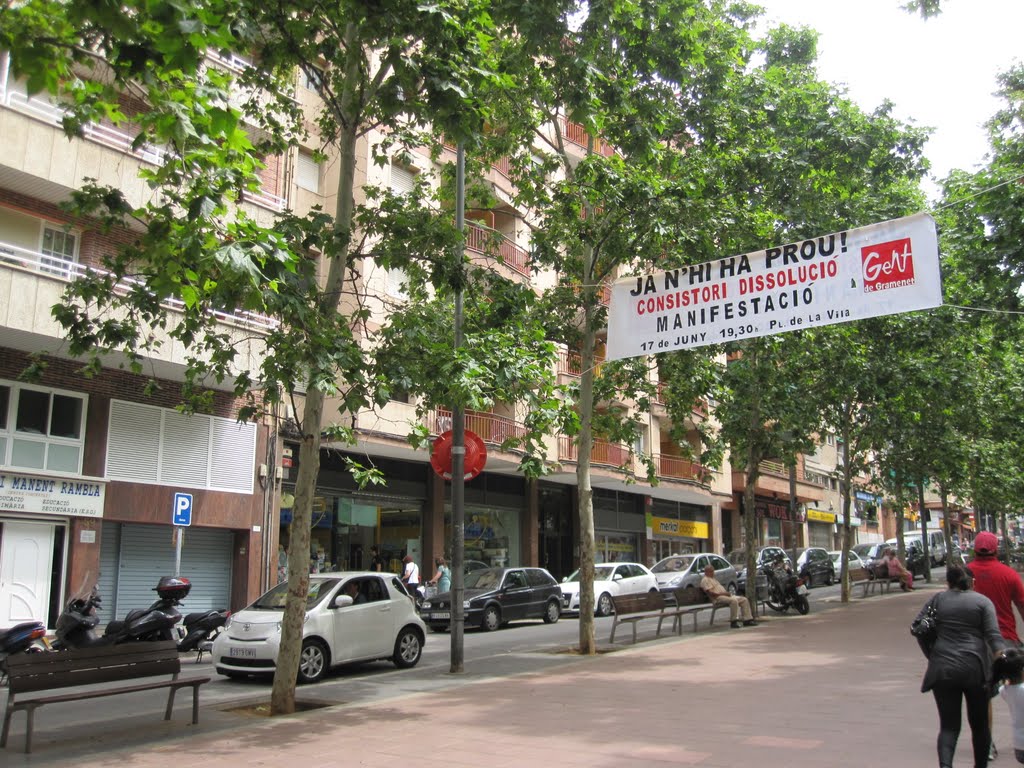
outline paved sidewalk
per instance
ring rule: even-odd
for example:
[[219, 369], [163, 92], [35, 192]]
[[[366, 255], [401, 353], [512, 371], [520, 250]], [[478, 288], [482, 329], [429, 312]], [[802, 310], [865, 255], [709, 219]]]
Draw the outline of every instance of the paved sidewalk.
[[[468, 681], [452, 675], [452, 686], [441, 692], [416, 693], [367, 704], [350, 703], [274, 719], [248, 717], [203, 706], [200, 726], [187, 725], [187, 698], [179, 703], [170, 724], [147, 716], [101, 725], [92, 733], [37, 739], [35, 754], [22, 755], [23, 714], [15, 717], [9, 747], [0, 754], [0, 764], [13, 767], [62, 763], [82, 767], [164, 768], [205, 765], [291, 766], [297, 768], [344, 766], [558, 767], [676, 766], [786, 768], [862, 768], [881, 762], [903, 768], [934, 766], [937, 717], [931, 697], [918, 692], [925, 661], [908, 630], [909, 622], [938, 584], [909, 593], [869, 598], [814, 611], [806, 617], [769, 615], [758, 628], [704, 630], [669, 642], [645, 643], [586, 659], [567, 655], [564, 663], [537, 673]], [[1002, 752], [994, 767], [1014, 765], [1008, 715], [996, 700], [995, 735]], [[957, 766], [971, 765], [966, 721], [957, 756]]]

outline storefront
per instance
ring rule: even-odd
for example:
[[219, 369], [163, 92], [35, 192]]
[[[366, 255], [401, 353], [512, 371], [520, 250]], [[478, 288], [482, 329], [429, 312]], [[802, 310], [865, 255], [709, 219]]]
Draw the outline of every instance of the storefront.
[[834, 550], [834, 535], [836, 528], [836, 517], [834, 513], [816, 509], [808, 508], [806, 514], [808, 533], [808, 546], [822, 547], [828, 550]]
[[686, 554], [706, 551], [710, 551], [711, 508], [656, 499], [652, 499], [646, 517], [647, 536], [649, 540], [648, 565], [652, 565], [662, 559], [671, 555]]
[[798, 506], [795, 513], [790, 510], [788, 500], [781, 500], [763, 497], [755, 497], [755, 511], [760, 530], [760, 540], [764, 545], [775, 546], [780, 546], [787, 549], [800, 546], [800, 530], [805, 519]]
[[595, 489], [593, 499], [595, 530], [595, 563], [616, 562], [643, 562], [642, 542], [646, 540], [646, 522], [642, 508], [646, 497], [638, 495], [600, 489]]
[[[0, 592], [0, 629], [25, 621], [39, 620], [53, 627], [63, 601], [62, 588], [67, 563], [68, 535], [73, 517], [102, 520], [106, 486], [103, 481], [74, 479], [63, 476], [8, 471], [0, 473], [0, 582], [5, 586]], [[96, 530], [84, 528], [80, 531], [83, 544], [95, 543]]]

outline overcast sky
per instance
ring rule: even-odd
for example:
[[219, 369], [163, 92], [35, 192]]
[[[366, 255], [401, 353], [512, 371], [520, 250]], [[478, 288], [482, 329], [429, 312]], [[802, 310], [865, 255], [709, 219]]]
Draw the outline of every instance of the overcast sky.
[[869, 112], [887, 98], [895, 104], [896, 117], [936, 129], [925, 148], [935, 179], [956, 168], [971, 170], [983, 162], [988, 145], [982, 124], [998, 109], [1000, 101], [994, 97], [997, 73], [1004, 71], [1015, 61], [1024, 61], [1024, 0], [944, 0], [942, 15], [926, 21], [899, 8], [905, 0], [754, 0], [766, 9], [768, 19], [819, 30], [819, 75], [824, 80], [847, 85], [850, 96]]

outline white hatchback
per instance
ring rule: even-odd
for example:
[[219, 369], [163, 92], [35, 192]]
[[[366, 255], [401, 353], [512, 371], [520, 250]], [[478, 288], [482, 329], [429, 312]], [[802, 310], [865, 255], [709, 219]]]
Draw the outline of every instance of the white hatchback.
[[[416, 613], [414, 604], [395, 575], [370, 572], [341, 572], [310, 575], [298, 680], [306, 684], [321, 679], [329, 668], [345, 663], [389, 659], [400, 669], [415, 666], [421, 658], [425, 635], [425, 625]], [[264, 594], [248, 607], [233, 614], [213, 645], [213, 660], [217, 672], [230, 677], [274, 673], [276, 666], [288, 582], [283, 582]]]
[[[613, 607], [611, 598], [615, 596], [647, 592], [658, 592], [658, 584], [655, 575], [644, 565], [637, 563], [607, 563], [595, 565], [594, 593], [595, 597], [595, 616], [607, 616], [611, 614]], [[563, 613], [578, 613], [580, 609], [580, 594], [579, 571], [577, 570], [561, 583]]]

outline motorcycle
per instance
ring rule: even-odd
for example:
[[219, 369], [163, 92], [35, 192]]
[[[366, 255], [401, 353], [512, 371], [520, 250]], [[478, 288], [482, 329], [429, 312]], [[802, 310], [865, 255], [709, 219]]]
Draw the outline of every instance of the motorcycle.
[[102, 600], [95, 587], [87, 598], [76, 598], [70, 601], [66, 609], [58, 618], [55, 631], [56, 637], [54, 649], [90, 647], [140, 641], [173, 640], [172, 630], [182, 617], [176, 608], [191, 589], [190, 580], [180, 577], [162, 577], [154, 589], [158, 594], [158, 600], [146, 609], [133, 609], [121, 620], [111, 620], [101, 636], [96, 630], [99, 620], [96, 611]]
[[768, 584], [768, 594], [766, 603], [772, 610], [782, 613], [793, 607], [802, 615], [806, 615], [809, 611], [809, 602], [807, 596], [807, 588], [803, 579], [798, 576], [783, 558], [779, 558], [773, 563], [766, 565], [763, 570], [767, 578]]
[[232, 613], [228, 610], [211, 610], [204, 612], [198, 612], [187, 614], [183, 620], [183, 629], [178, 628], [180, 638], [177, 647], [180, 652], [186, 652], [198, 650], [197, 663], [202, 657], [203, 653], [212, 649], [212, 641], [225, 625], [228, 618]]

